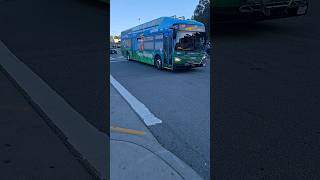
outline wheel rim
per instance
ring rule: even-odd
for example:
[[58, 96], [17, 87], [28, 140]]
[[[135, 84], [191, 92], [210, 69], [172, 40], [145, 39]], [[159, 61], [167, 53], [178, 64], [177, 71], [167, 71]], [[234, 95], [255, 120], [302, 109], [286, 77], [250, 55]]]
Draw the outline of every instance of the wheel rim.
[[161, 67], [161, 60], [159, 58], [156, 60], [157, 68], [160, 69]]

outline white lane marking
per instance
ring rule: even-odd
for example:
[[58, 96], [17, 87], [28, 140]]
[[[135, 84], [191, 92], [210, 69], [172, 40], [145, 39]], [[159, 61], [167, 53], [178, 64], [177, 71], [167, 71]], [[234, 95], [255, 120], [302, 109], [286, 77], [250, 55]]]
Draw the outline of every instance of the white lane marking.
[[122, 59], [119, 57], [110, 57], [110, 62], [127, 62], [127, 60], [126, 59]]
[[137, 113], [147, 126], [149, 126], [161, 123], [163, 122], [152, 113], [150, 111], [146, 106], [137, 99], [127, 90], [110, 74], [110, 82], [120, 94], [129, 104], [133, 110]]
[[110, 62], [113, 62], [111, 63], [116, 62], [128, 62], [125, 60], [110, 60]]

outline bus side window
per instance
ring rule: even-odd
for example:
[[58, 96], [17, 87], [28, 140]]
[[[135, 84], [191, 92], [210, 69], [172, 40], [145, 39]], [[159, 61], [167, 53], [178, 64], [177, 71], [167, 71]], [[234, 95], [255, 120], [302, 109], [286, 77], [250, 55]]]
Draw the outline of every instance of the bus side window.
[[156, 35], [155, 38], [155, 50], [159, 50], [163, 49], [163, 35]]
[[138, 39], [134, 38], [133, 41], [134, 41], [133, 46], [134, 50], [139, 50], [138, 42], [139, 44]]
[[128, 39], [127, 42], [127, 48], [131, 49], [131, 39]]
[[143, 44], [144, 46], [143, 42], [143, 38], [144, 37], [140, 38], [137, 39], [138, 43], [138, 49], [141, 51], [145, 50], [144, 49], [144, 47]]
[[154, 50], [154, 40], [153, 36], [148, 36], [144, 38], [144, 49], [147, 50]]

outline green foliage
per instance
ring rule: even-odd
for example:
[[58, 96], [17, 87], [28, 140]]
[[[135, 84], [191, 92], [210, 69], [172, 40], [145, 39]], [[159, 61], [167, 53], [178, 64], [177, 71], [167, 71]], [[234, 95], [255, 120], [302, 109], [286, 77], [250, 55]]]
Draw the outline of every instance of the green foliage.
[[199, 0], [199, 3], [196, 8], [192, 17], [192, 19], [196, 20], [197, 21], [201, 22], [205, 25], [207, 36], [210, 37], [210, 1], [208, 0]]

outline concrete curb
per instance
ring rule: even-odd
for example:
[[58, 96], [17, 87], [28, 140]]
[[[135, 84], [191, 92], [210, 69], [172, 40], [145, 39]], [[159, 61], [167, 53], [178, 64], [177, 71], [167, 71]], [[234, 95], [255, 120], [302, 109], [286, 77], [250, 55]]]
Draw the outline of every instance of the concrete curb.
[[110, 139], [111, 148], [111, 160], [110, 158], [111, 165], [110, 178], [116, 180], [125, 180], [129, 179], [136, 180], [164, 180], [183, 180], [184, 178], [174, 169], [168, 163], [164, 161], [157, 155], [148, 149], [142, 146], [135, 143], [121, 140]]
[[[182, 179], [191, 180], [202, 180], [203, 178], [199, 175], [188, 165], [183, 161], [162, 146], [156, 139], [149, 130], [147, 126], [143, 122], [143, 121], [136, 113], [115, 88], [114, 92], [112, 88], [110, 92], [111, 93], [115, 92], [124, 102], [124, 104], [118, 104], [116, 105], [128, 106], [124, 109], [127, 111], [132, 111], [130, 114], [134, 114], [135, 118], [130, 118], [131, 121], [140, 121], [137, 123], [135, 123], [135, 127], [146, 132], [146, 134], [144, 138], [140, 136], [130, 136], [126, 134], [115, 133], [111, 133], [111, 140], [117, 140], [134, 143], [146, 149], [151, 152], [173, 169]], [[110, 95], [110, 99], [112, 97], [117, 98], [112, 95]], [[111, 104], [112, 107], [112, 102], [110, 102]], [[133, 126], [133, 124], [130, 125]]]
[[157, 156], [164, 162], [169, 165], [172, 169], [178, 173], [181, 177], [182, 178], [186, 180], [203, 180], [203, 178], [199, 175], [188, 165], [187, 164], [172, 153], [166, 149], [158, 143], [143, 142], [141, 141], [138, 142], [134, 140], [129, 140], [125, 138], [118, 137], [116, 138], [113, 137], [109, 140], [118, 140], [125, 141], [137, 144], [151, 152]]
[[109, 153], [108, 144], [108, 139], [107, 135], [99, 131], [86, 121], [85, 118], [76, 111], [60, 96], [53, 90], [38, 76], [23, 63], [5, 46], [0, 39], [0, 52], [1, 56], [0, 61], [0, 65], [10, 77], [28, 99], [35, 108], [49, 123], [64, 141], [64, 142], [73, 153], [75, 155], [79, 157], [81, 162], [88, 168], [90, 172], [100, 179], [107, 179], [108, 171], [108, 163], [107, 161]]

